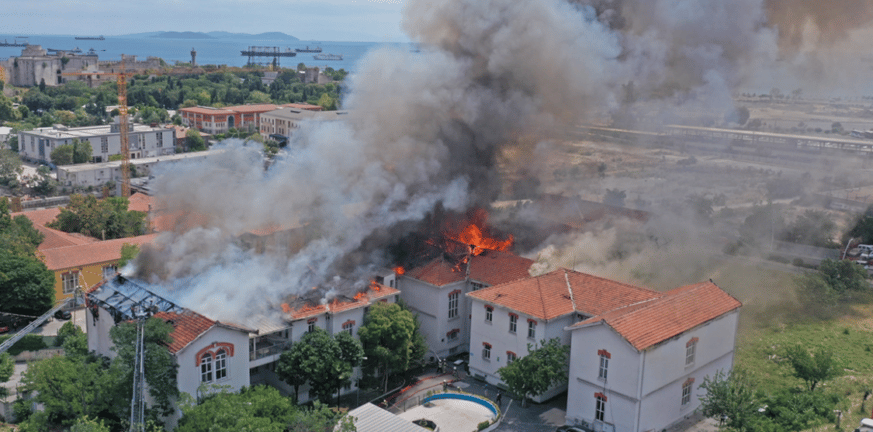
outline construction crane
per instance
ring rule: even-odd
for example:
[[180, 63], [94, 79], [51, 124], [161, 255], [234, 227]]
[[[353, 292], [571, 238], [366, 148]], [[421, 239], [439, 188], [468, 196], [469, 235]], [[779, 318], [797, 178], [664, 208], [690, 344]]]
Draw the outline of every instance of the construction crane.
[[133, 72], [126, 72], [125, 67], [125, 58], [122, 53], [119, 72], [87, 72], [63, 73], [60, 75], [69, 76], [87, 76], [89, 80], [94, 76], [115, 76], [117, 79], [117, 84], [119, 119], [119, 131], [121, 147], [120, 151], [122, 158], [121, 170], [122, 174], [121, 193], [122, 197], [130, 197], [130, 148], [128, 130], [129, 121], [128, 116], [127, 96], [126, 87], [127, 78], [136, 74]]

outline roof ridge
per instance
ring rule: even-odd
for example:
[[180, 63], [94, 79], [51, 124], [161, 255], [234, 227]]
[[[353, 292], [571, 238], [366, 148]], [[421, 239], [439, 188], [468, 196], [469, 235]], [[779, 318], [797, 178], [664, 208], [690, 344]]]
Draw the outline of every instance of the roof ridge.
[[564, 276], [569, 295], [573, 306], [573, 311], [578, 311], [573, 293], [572, 287], [570, 281], [569, 282], [569, 277], [566, 269], [562, 269], [564, 270]]
[[540, 305], [542, 309], [542, 315], [543, 319], [547, 319], [548, 315], [546, 311], [545, 302], [540, 280], [539, 278], [535, 278], [537, 283], [537, 290], [539, 291], [539, 295], [538, 298], [540, 302]]
[[597, 279], [602, 280], [621, 285], [638, 290], [657, 293], [663, 293], [650, 288], [643, 287], [607, 278], [589, 273], [582, 272], [572, 269], [561, 268], [567, 271], [571, 272], [580, 276], [592, 277]]

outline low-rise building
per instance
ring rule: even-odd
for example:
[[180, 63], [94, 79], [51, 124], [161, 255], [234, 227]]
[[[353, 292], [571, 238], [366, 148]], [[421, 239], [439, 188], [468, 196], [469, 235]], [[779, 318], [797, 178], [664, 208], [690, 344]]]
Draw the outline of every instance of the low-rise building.
[[0, 64], [6, 71], [6, 77], [8, 85], [23, 87], [38, 86], [42, 81], [48, 86], [55, 86], [60, 85], [65, 81], [62, 73], [73, 73], [97, 70], [99, 59], [97, 53], [91, 50], [85, 53], [75, 53], [68, 51], [54, 51], [50, 52], [39, 45], [27, 45], [22, 51], [21, 56], [4, 59]]
[[275, 110], [278, 106], [273, 104], [255, 104], [251, 105], [241, 105], [218, 108], [201, 106], [182, 108], [178, 111], [184, 126], [194, 128], [212, 134], [224, 133], [231, 129], [258, 131], [260, 126], [260, 118], [263, 113]]
[[[29, 131], [22, 131], [18, 133], [19, 145], [19, 155], [26, 160], [37, 162], [54, 163], [51, 159], [51, 152], [61, 145], [72, 144], [74, 139], [89, 143], [92, 149], [92, 162], [104, 162], [109, 161], [109, 157], [121, 154], [121, 140], [119, 130], [118, 119], [115, 123], [110, 125], [79, 127], [73, 128], [61, 125], [34, 129]], [[168, 129], [139, 124], [130, 124], [128, 130], [130, 159], [135, 159], [171, 155], [175, 153], [175, 133], [174, 129]]]
[[671, 290], [656, 298], [637, 302], [584, 320], [567, 328], [571, 333], [571, 346], [567, 408], [567, 424], [587, 425], [595, 430], [639, 432], [664, 429], [692, 414], [699, 405], [700, 386], [705, 376], [713, 376], [718, 370], [729, 371], [733, 365], [740, 302], [709, 281]]
[[[587, 274], [565, 269], [559, 269], [549, 273], [498, 285], [466, 294], [472, 300], [470, 373], [494, 385], [503, 385], [498, 369], [529, 353], [528, 346], [535, 346], [541, 341], [559, 338], [564, 345], [570, 345], [570, 334], [565, 328], [583, 320], [619, 308], [642, 301], [660, 297], [662, 293]], [[542, 402], [566, 390], [568, 384], [562, 383], [533, 398], [536, 402]]]
[[470, 352], [470, 341], [471, 299], [464, 295], [487, 287], [530, 277], [528, 270], [535, 261], [509, 253], [487, 250], [479, 255], [471, 256], [466, 255], [456, 260], [448, 260], [443, 255], [422, 266], [412, 269], [397, 277], [396, 287], [401, 290], [401, 296], [410, 309], [416, 313], [421, 324], [421, 330], [432, 352], [440, 358], [459, 353]]
[[265, 113], [261, 115], [260, 132], [261, 136], [265, 139], [272, 139], [286, 144], [294, 130], [299, 128], [303, 122], [310, 121], [333, 121], [343, 119], [349, 113], [346, 111], [324, 111], [313, 109], [302, 104], [288, 104], [281, 108]]
[[[122, 161], [110, 161], [112, 162], [93, 163], [59, 166], [56, 174], [58, 182], [63, 186], [72, 187], [95, 187], [102, 186], [109, 182], [120, 182], [122, 177], [121, 170]], [[207, 150], [207, 151], [173, 154], [163, 156], [134, 159], [130, 161], [132, 169], [132, 177], [148, 177], [156, 168], [183, 161], [190, 161], [212, 157], [223, 152], [225, 150]]]

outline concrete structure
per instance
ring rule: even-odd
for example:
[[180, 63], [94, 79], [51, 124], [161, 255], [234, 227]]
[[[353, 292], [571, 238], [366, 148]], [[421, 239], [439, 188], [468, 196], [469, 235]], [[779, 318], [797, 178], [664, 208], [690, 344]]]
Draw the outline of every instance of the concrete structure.
[[286, 144], [294, 130], [300, 128], [303, 123], [307, 121], [334, 121], [344, 119], [348, 115], [348, 111], [324, 111], [308, 108], [303, 104], [295, 104], [305, 108], [289, 107], [283, 107], [273, 111], [263, 114], [259, 132], [264, 139], [273, 139]]
[[668, 291], [659, 297], [634, 303], [587, 319], [566, 329], [572, 332], [567, 409], [567, 424], [588, 425], [596, 430], [613, 431], [640, 431], [661, 430], [692, 414], [699, 405], [700, 386], [705, 376], [711, 376], [718, 370], [730, 371], [733, 362], [739, 310], [741, 303], [711, 282], [704, 282]]
[[[564, 345], [570, 345], [570, 334], [565, 328], [585, 319], [638, 302], [660, 297], [659, 292], [565, 269], [559, 269], [546, 274], [490, 287], [467, 294], [472, 301], [470, 372], [475, 376], [495, 385], [504, 385], [496, 370], [528, 354], [528, 345], [536, 346], [541, 341], [559, 338]], [[566, 390], [567, 386], [563, 383], [532, 399], [537, 402], [542, 402]]]
[[8, 127], [0, 127], [0, 149], [5, 149], [10, 148], [8, 144], [9, 140], [13, 135], [12, 128]]
[[[69, 187], [97, 187], [102, 186], [109, 182], [121, 182], [121, 161], [110, 161], [112, 162], [93, 163], [59, 166], [57, 170], [57, 180], [61, 185]], [[183, 161], [197, 160], [215, 156], [224, 152], [224, 150], [208, 150], [199, 152], [172, 154], [163, 156], [134, 159], [130, 161], [134, 171], [134, 177], [148, 177], [154, 169]]]
[[[40, 162], [52, 163], [51, 152], [60, 145], [72, 144], [74, 139], [84, 142], [88, 142], [92, 148], [92, 162], [107, 162], [111, 156], [120, 154], [121, 147], [118, 118], [115, 124], [110, 125], [81, 127], [72, 128], [60, 125], [19, 132], [19, 155], [26, 160]], [[132, 123], [129, 127], [130, 159], [171, 155], [175, 153], [175, 130]]]
[[441, 358], [451, 355], [470, 351], [470, 332], [471, 300], [465, 297], [466, 294], [489, 286], [513, 281], [529, 277], [528, 270], [534, 261], [505, 252], [486, 251], [476, 256], [462, 255], [452, 262], [441, 256], [428, 263], [397, 276], [397, 286], [401, 291], [401, 296], [411, 310], [417, 313], [423, 335], [432, 351]]
[[359, 407], [348, 412], [348, 416], [354, 419], [353, 423], [357, 432], [426, 432], [428, 430], [374, 405], [371, 403], [365, 403]]
[[22, 50], [22, 54], [18, 57], [11, 57], [0, 63], [6, 71], [8, 84], [21, 87], [27, 87], [36, 86], [43, 82], [48, 86], [62, 85], [65, 77], [60, 74], [97, 70], [99, 59], [95, 51], [81, 54], [59, 51], [50, 54], [39, 45], [28, 45]]
[[254, 105], [242, 105], [220, 108], [199, 106], [179, 109], [179, 115], [181, 116], [183, 125], [212, 134], [224, 133], [231, 129], [249, 130], [253, 132], [259, 130], [260, 116], [264, 113], [274, 110], [279, 106], [272, 104], [256, 104]]

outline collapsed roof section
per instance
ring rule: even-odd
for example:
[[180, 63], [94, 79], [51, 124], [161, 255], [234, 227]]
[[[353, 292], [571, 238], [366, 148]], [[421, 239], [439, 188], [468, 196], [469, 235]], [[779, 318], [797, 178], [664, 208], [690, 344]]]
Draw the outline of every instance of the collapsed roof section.
[[182, 313], [185, 309], [172, 302], [163, 298], [142, 286], [118, 274], [115, 278], [96, 284], [86, 295], [89, 306], [97, 306], [105, 309], [112, 315], [116, 323], [136, 318], [137, 314], [150, 309], [154, 312], [171, 312]]

